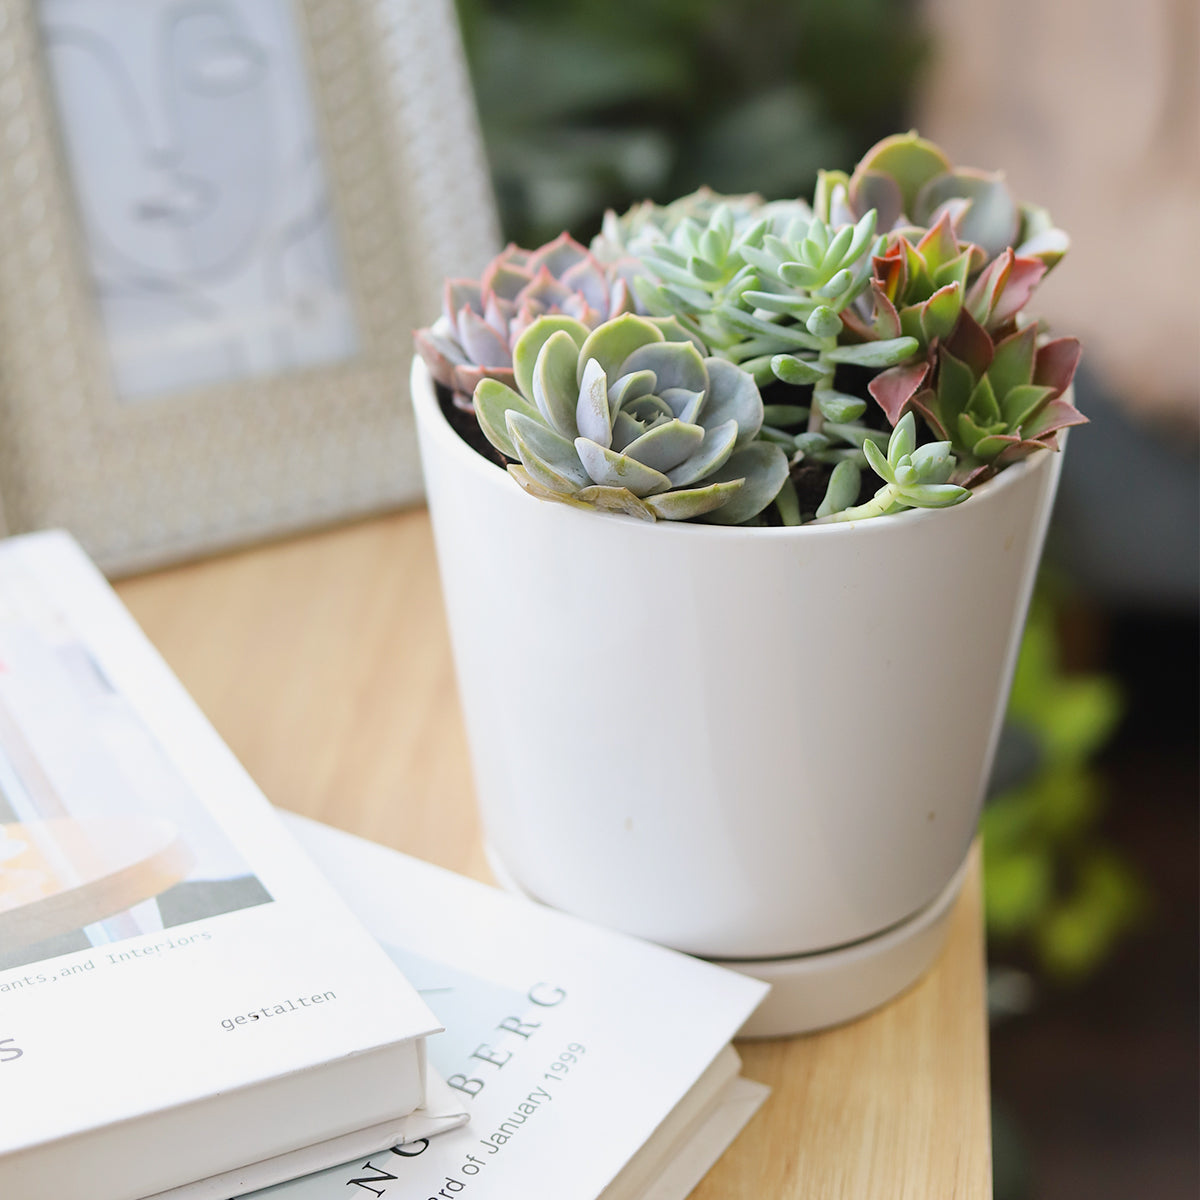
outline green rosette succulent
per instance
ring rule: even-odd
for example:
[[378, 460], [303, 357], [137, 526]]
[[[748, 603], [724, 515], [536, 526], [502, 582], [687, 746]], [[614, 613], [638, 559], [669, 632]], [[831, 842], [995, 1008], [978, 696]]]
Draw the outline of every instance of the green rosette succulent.
[[529, 326], [514, 347], [515, 390], [496, 380], [481, 380], [474, 393], [475, 410], [484, 436], [510, 461], [509, 472], [524, 489], [538, 498], [632, 515], [647, 520], [702, 520], [720, 524], [739, 524], [752, 520], [775, 498], [788, 474], [787, 458], [777, 446], [755, 440], [763, 419], [762, 399], [752, 377], [734, 365], [709, 355], [676, 323], [623, 315], [592, 329], [563, 317], [541, 318]]

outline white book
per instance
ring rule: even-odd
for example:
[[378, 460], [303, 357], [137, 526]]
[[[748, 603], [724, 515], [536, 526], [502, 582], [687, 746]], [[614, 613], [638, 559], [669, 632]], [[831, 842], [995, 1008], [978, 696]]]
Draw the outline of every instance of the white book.
[[466, 1104], [471, 1122], [432, 1141], [418, 1141], [255, 1194], [254, 1200], [455, 1200], [682, 1200], [757, 1109], [768, 1089], [737, 1077], [740, 1063], [729, 1041], [767, 992], [766, 984], [587, 923], [300, 817], [286, 818], [306, 851], [426, 999], [447, 1030], [429, 1043], [430, 1061], [450, 1086], [450, 1110]]
[[286, 832], [279, 819], [75, 543], [64, 534], [41, 534], [0, 543], [0, 1196], [17, 1200], [134, 1200], [180, 1188], [259, 1186], [397, 1142], [425, 1097], [425, 1037], [440, 1026], [425, 1004]]

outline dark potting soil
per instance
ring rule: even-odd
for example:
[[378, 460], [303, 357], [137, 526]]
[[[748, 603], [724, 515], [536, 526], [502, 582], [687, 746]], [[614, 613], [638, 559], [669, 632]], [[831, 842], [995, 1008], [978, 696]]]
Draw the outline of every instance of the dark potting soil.
[[447, 421], [464, 442], [483, 457], [504, 469], [510, 461], [491, 445], [480, 429], [477, 419], [469, 401], [460, 404], [451, 390], [440, 383], [435, 383], [436, 394], [440, 408]]

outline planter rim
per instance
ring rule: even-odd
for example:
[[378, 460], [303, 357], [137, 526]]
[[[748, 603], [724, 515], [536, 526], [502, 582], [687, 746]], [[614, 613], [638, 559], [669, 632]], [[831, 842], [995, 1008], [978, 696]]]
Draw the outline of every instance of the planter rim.
[[[760, 541], [858, 535], [883, 535], [890, 529], [897, 534], [901, 527], [924, 521], [952, 519], [965, 505], [960, 504], [948, 509], [912, 509], [880, 519], [876, 518], [819, 525], [757, 527], [729, 526], [682, 521], [659, 520], [653, 523], [619, 513], [585, 513], [565, 503], [554, 506], [581, 519], [594, 520], [598, 515], [636, 529], [656, 529], [654, 536], [724, 539], [752, 537]], [[425, 426], [433, 437], [482, 481], [521, 490], [516, 482], [496, 464], [485, 458], [464, 441], [445, 418], [437, 398], [436, 386], [423, 359], [414, 354], [411, 393], [414, 407], [423, 409], [429, 418]], [[1054, 454], [1064, 452], [1068, 431], [1061, 431], [1059, 449], [1036, 453], [1004, 469], [973, 491], [969, 503], [977, 504], [1012, 487], [1032, 472], [1046, 467]], [[525, 496], [531, 503], [555, 504]]]

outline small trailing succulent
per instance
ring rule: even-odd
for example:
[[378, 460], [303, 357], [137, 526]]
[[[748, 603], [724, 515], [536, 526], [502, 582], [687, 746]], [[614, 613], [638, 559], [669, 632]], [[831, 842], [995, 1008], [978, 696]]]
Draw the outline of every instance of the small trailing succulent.
[[1086, 420], [1065, 397], [1080, 356], [1076, 338], [1049, 338], [1023, 311], [1038, 285], [1067, 251], [1067, 239], [1043, 210], [1014, 201], [1001, 175], [954, 167], [936, 145], [910, 133], [885, 138], [850, 173], [821, 172], [812, 203], [699, 191], [662, 207], [646, 201], [620, 217], [610, 212], [589, 249], [564, 235], [533, 252], [509, 246], [476, 281], [450, 281], [439, 321], [416, 335], [418, 349], [459, 410], [472, 413], [479, 432], [522, 487], [541, 498], [655, 519], [770, 525], [857, 521], [916, 508], [950, 507], [1002, 468], [1040, 449], [1057, 449], [1059, 431]]

